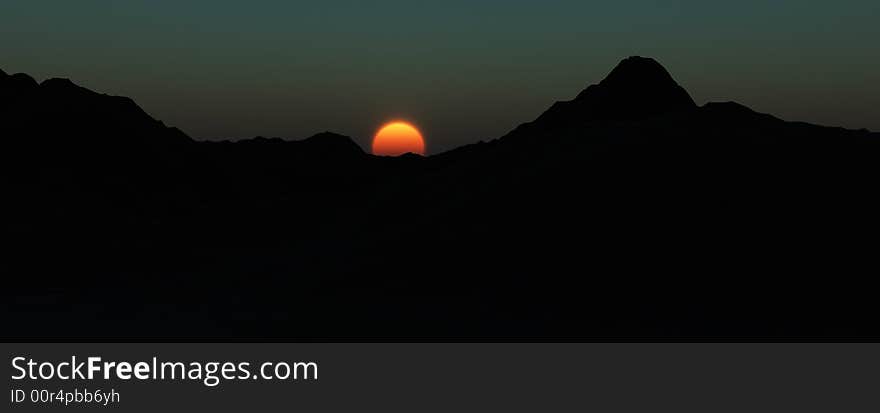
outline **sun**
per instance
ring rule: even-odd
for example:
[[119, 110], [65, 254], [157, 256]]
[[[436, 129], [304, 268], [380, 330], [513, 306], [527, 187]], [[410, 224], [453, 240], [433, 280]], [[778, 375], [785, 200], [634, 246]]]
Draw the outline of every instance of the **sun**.
[[425, 155], [425, 142], [421, 133], [416, 127], [409, 123], [401, 121], [393, 121], [382, 126], [376, 134], [372, 143], [372, 152], [374, 155], [389, 156], [397, 156], [408, 153], [413, 153], [421, 155]]

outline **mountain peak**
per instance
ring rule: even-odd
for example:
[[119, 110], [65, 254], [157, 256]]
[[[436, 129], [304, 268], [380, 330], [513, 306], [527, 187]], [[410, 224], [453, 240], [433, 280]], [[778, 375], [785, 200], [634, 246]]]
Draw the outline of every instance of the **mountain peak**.
[[76, 84], [69, 79], [65, 78], [49, 78], [40, 83], [40, 86], [43, 88], [57, 90], [73, 90], [95, 94], [97, 92], [93, 92]]
[[14, 73], [16, 74], [9, 75], [8, 78], [11, 85], [15, 85], [19, 87], [23, 87], [32, 88], [39, 86], [35, 79], [28, 75], [24, 73]]
[[363, 154], [363, 149], [353, 141], [350, 137], [327, 131], [325, 132], [321, 132], [303, 140], [303, 143], [312, 147], [313, 148], [321, 148], [328, 151], [337, 151], [350, 153]]
[[671, 86], [677, 86], [674, 80], [667, 70], [658, 62], [652, 58], [646, 58], [638, 56], [631, 56], [621, 61], [606, 77], [601, 83], [606, 86], [625, 87], [641, 86], [646, 87]]
[[651, 58], [633, 56], [623, 60], [598, 84], [591, 85], [577, 95], [574, 100], [556, 103], [535, 122], [544, 124], [561, 125], [598, 121], [633, 120], [696, 108], [696, 104], [684, 88], [680, 86], [660, 63]]
[[7, 112], [3, 115], [9, 115], [9, 120], [16, 117], [10, 113], [19, 112], [32, 105], [34, 92], [38, 89], [38, 84], [33, 78], [23, 73], [18, 73], [10, 75], [0, 71], [0, 102], [0, 106]]

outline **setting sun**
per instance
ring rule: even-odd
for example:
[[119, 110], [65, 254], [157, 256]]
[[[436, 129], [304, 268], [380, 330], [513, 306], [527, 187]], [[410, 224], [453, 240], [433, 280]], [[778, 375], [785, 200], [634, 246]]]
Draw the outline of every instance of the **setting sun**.
[[395, 121], [383, 125], [374, 137], [372, 145], [372, 151], [374, 155], [391, 156], [396, 156], [408, 153], [413, 153], [421, 155], [425, 155], [425, 142], [422, 135], [417, 128], [407, 122]]

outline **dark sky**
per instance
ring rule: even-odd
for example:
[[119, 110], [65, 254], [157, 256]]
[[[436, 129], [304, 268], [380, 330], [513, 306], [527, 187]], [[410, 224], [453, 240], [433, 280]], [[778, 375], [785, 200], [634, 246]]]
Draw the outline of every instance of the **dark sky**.
[[199, 139], [239, 138], [260, 135], [300, 139], [325, 129], [353, 136], [367, 149], [370, 136], [385, 121], [401, 117], [421, 127], [432, 153], [475, 141], [498, 137], [520, 123], [534, 119], [554, 101], [570, 99], [589, 83], [598, 82], [622, 57], [640, 55], [658, 58], [700, 104], [714, 100], [733, 100], [786, 119], [880, 131], [880, 3], [876, 0], [829, 1], [797, 0], [720, 2], [698, 1], [447, 1], [431, 3], [416, 1], [363, 1], [81, 0], [0, 2], [0, 67], [7, 72], [26, 72], [38, 78], [67, 77], [93, 90], [132, 97], [149, 113]]

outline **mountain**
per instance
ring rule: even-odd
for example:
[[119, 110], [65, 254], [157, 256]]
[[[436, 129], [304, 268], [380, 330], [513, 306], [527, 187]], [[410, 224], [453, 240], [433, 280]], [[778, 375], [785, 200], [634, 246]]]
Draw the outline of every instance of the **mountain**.
[[66, 79], [49, 79], [39, 84], [24, 73], [8, 76], [2, 76], [0, 82], [4, 96], [4, 105], [9, 114], [3, 118], [3, 127], [14, 130], [21, 134], [40, 136], [44, 139], [56, 139], [64, 144], [63, 136], [68, 132], [86, 135], [92, 139], [82, 139], [79, 144], [87, 145], [93, 143], [112, 144], [116, 141], [130, 144], [134, 141], [142, 140], [142, 144], [158, 144], [161, 140], [181, 142], [188, 139], [182, 132], [173, 128], [168, 128], [148, 115], [129, 98], [103, 95], [78, 86]]
[[688, 93], [676, 83], [666, 69], [653, 59], [638, 57], [631, 57], [624, 60], [610, 72], [608, 76], [598, 84], [589, 86], [570, 101], [558, 102], [540, 116], [534, 123], [551, 127], [562, 127], [598, 121], [624, 121], [642, 119], [676, 112], [694, 110], [696, 105]]
[[[241, 141], [198, 142], [150, 117], [129, 99], [97, 94], [60, 79], [38, 84], [26, 75], [0, 75], [5, 176], [9, 176], [5, 221], [12, 243], [2, 264], [7, 287], [0, 300], [7, 333], [17, 338], [323, 339], [346, 340], [497, 339], [554, 340], [766, 338], [880, 338], [875, 321], [880, 312], [867, 275], [877, 271], [871, 239], [880, 229], [874, 185], [880, 176], [880, 136], [875, 133], [784, 121], [732, 102], [698, 105], [656, 60], [634, 57], [623, 60], [607, 77], [500, 138], [431, 156], [373, 157], [347, 137], [326, 132], [297, 142], [261, 137]], [[39, 328], [51, 320], [55, 329]]]

